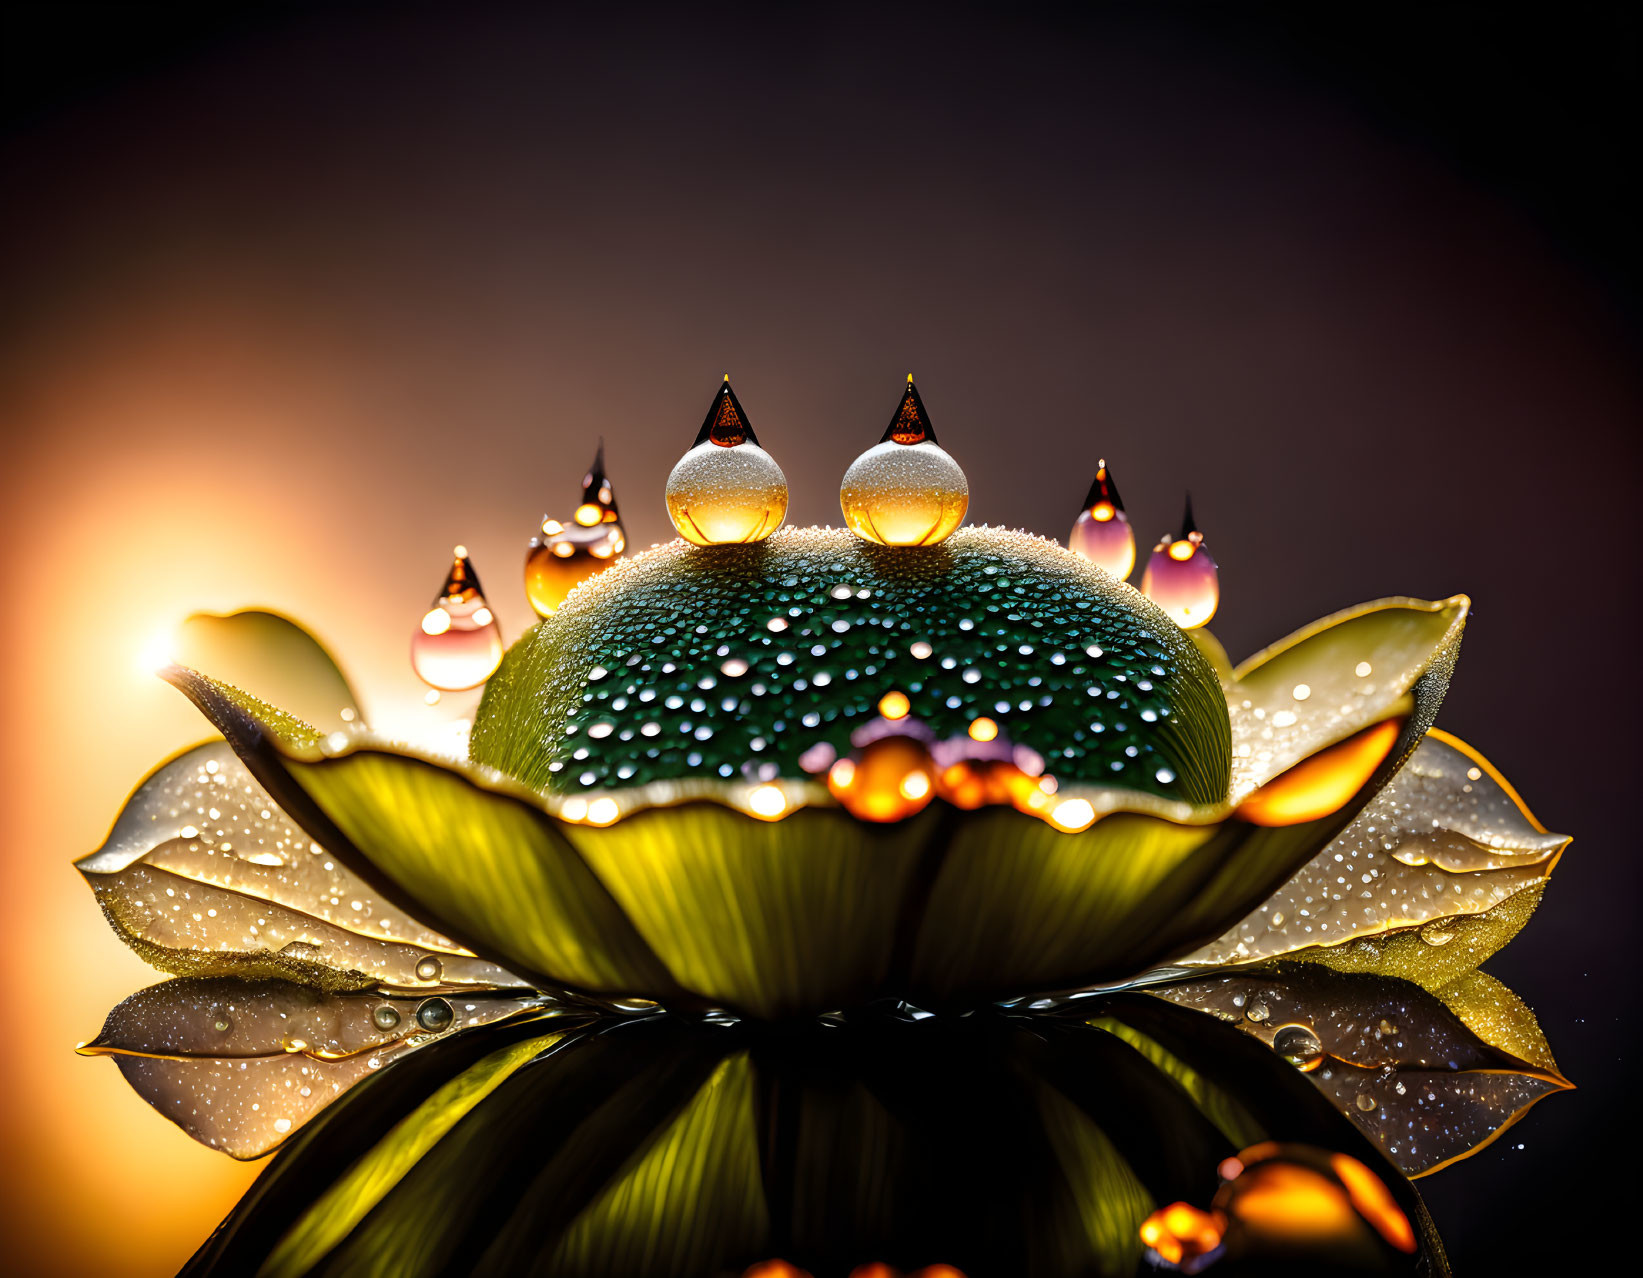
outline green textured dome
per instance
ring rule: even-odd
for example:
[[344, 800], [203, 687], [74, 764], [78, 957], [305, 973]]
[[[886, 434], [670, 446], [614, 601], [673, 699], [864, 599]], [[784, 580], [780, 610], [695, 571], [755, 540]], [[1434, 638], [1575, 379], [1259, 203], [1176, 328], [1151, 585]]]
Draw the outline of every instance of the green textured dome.
[[881, 697], [898, 690], [909, 699], [908, 723], [921, 723], [937, 741], [964, 736], [973, 720], [987, 716], [1010, 743], [1034, 750], [1062, 783], [1123, 787], [1201, 805], [1224, 801], [1230, 762], [1229, 719], [1218, 679], [1193, 642], [1145, 597], [1053, 542], [1020, 532], [971, 526], [932, 548], [892, 548], [867, 544], [842, 529], [785, 528], [760, 544], [701, 548], [677, 541], [620, 563], [577, 588], [560, 611], [520, 638], [488, 685], [472, 733], [472, 757], [542, 790], [570, 794], [686, 777], [806, 777], [800, 758], [824, 742], [841, 756], [853, 750], [852, 734], [878, 717]]

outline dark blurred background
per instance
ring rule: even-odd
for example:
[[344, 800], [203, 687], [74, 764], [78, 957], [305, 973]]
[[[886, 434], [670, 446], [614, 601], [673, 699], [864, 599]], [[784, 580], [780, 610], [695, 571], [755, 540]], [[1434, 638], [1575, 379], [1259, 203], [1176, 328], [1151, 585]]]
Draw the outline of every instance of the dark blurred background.
[[144, 975], [111, 938], [66, 861], [96, 844], [126, 791], [162, 752], [201, 735], [172, 694], [136, 677], [132, 654], [191, 608], [271, 603], [315, 623], [387, 723], [421, 712], [404, 647], [458, 540], [467, 542], [511, 638], [530, 618], [518, 577], [524, 541], [545, 509], [563, 517], [600, 433], [633, 545], [671, 537], [659, 493], [724, 370], [792, 484], [795, 522], [834, 520], [842, 468], [882, 431], [908, 369], [972, 485], [971, 518], [1064, 536], [1099, 455], [1109, 458], [1143, 539], [1173, 527], [1189, 486], [1225, 586], [1216, 630], [1236, 658], [1334, 608], [1387, 594], [1471, 593], [1477, 606], [1442, 724], [1487, 752], [1550, 826], [1577, 836], [1526, 934], [1486, 966], [1535, 1006], [1576, 1093], [1551, 1099], [1489, 1149], [1422, 1183], [1460, 1273], [1554, 1271], [1633, 1212], [1613, 1162], [1635, 1140], [1635, 1030], [1620, 991], [1638, 941], [1638, 573], [1631, 507], [1639, 476], [1638, 12], [1632, 5], [624, 6], [11, 4], [0, 18], [0, 419], [6, 435], [0, 527], [13, 561], [3, 694], [5, 1024], [5, 1208], [11, 1256], [28, 1272], [168, 1273], [204, 1235], [250, 1174], [190, 1145], [123, 1088], [109, 1064], [67, 1054]]

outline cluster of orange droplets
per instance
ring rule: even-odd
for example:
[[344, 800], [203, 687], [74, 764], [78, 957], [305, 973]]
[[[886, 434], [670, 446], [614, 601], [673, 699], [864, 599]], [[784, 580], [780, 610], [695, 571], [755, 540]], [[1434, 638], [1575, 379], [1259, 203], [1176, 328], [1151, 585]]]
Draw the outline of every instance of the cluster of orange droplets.
[[1318, 1255], [1355, 1253], [1384, 1244], [1403, 1254], [1413, 1254], [1417, 1245], [1413, 1227], [1386, 1184], [1358, 1159], [1308, 1146], [1264, 1141], [1224, 1160], [1217, 1169], [1222, 1182], [1207, 1211], [1179, 1201], [1154, 1211], [1140, 1224], [1140, 1239], [1156, 1259], [1187, 1273], [1197, 1273], [1218, 1259], [1224, 1248], [1271, 1256], [1302, 1251]]
[[[1053, 777], [1028, 771], [1011, 760], [999, 758], [964, 758], [940, 766], [925, 743], [912, 735], [890, 732], [871, 741], [854, 756], [837, 758], [827, 769], [827, 785], [834, 798], [858, 819], [876, 822], [895, 822], [917, 814], [938, 797], [963, 810], [1003, 804], [1043, 817], [1062, 830], [1078, 831], [1094, 822], [1097, 813], [1085, 799], [1057, 799], [1057, 783]], [[887, 725], [896, 725], [908, 716], [911, 702], [900, 690], [885, 693], [877, 707]], [[968, 739], [981, 745], [996, 740], [1000, 730], [993, 719], [981, 715], [968, 725]]]
[[[892, 545], [929, 545], [944, 539], [963, 521], [968, 501], [967, 481], [957, 464], [937, 443], [927, 413], [909, 374], [900, 404], [881, 441], [854, 461], [841, 485], [840, 502], [846, 525], [864, 539]], [[699, 434], [668, 480], [667, 503], [670, 517], [685, 538], [702, 545], [758, 540], [772, 533], [785, 518], [788, 491], [780, 468], [761, 447], [727, 377], [717, 390]], [[582, 498], [567, 520], [545, 515], [526, 549], [525, 592], [537, 616], [550, 617], [578, 584], [615, 562], [627, 545], [601, 445], [582, 481]], [[430, 688], [430, 705], [444, 692], [479, 687], [502, 661], [502, 636], [463, 546], [458, 546], [445, 584], [412, 638], [412, 668]], [[1194, 520], [1189, 496], [1181, 532], [1161, 539], [1146, 564], [1139, 588], [1183, 628], [1203, 626], [1214, 616], [1219, 600], [1218, 572]], [[1032, 778], [1004, 778], [996, 768], [933, 769], [909, 765], [887, 795], [879, 793], [878, 772], [898, 766], [887, 760], [854, 785], [838, 782], [835, 791], [872, 791], [872, 810], [924, 804], [937, 789], [963, 807], [997, 799], [973, 799], [977, 794], [1020, 794], [1010, 801], [1043, 807], [1050, 799]], [[1103, 459], [1068, 539], [1069, 548], [1120, 580], [1132, 574], [1137, 560], [1134, 534], [1111, 473]]]

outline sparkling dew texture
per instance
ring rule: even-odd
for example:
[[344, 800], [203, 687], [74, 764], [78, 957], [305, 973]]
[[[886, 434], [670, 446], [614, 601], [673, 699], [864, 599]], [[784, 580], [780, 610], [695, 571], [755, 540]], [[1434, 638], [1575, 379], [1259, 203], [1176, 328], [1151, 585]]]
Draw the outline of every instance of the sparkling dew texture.
[[1017, 532], [970, 527], [937, 547], [884, 549], [834, 529], [785, 529], [760, 546], [698, 549], [675, 543], [618, 565], [578, 590], [557, 616], [524, 636], [489, 686], [473, 729], [473, 757], [539, 788], [566, 794], [681, 777], [805, 776], [800, 757], [824, 743], [840, 756], [852, 750], [854, 731], [879, 717], [881, 699], [896, 691], [908, 699], [906, 718], [942, 739], [963, 737], [978, 718], [991, 719], [1003, 739], [1038, 753], [1058, 781], [1130, 788], [1193, 803], [1222, 802], [1230, 765], [1230, 732], [1220, 684], [1196, 647], [1147, 600], [1052, 542]]

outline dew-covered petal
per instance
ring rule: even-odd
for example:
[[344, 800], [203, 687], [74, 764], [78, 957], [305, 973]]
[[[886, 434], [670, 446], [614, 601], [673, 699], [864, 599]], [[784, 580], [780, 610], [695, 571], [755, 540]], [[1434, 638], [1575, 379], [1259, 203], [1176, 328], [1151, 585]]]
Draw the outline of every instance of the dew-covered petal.
[[384, 984], [406, 987], [522, 985], [520, 978], [482, 959], [385, 900], [281, 811], [225, 741], [212, 741], [185, 752], [152, 773], [129, 799], [103, 846], [77, 863], [117, 931], [147, 960], [166, 970], [184, 973], [278, 976], [332, 987]]
[[287, 981], [183, 978], [153, 986], [123, 1001], [110, 1013], [100, 1034], [80, 1049], [83, 1053], [112, 1055], [129, 1083], [144, 1099], [202, 1143], [243, 1159], [267, 1153], [348, 1088], [420, 1047], [457, 1032], [506, 1020], [555, 1012], [542, 997], [469, 992], [413, 998], [389, 997], [370, 992], [326, 993]]
[[920, 924], [912, 967], [915, 996], [946, 1003], [970, 990], [999, 998], [1119, 983], [1167, 960], [1180, 967], [1240, 961], [1201, 957], [1207, 941], [1274, 891], [1281, 893], [1381, 788], [1423, 737], [1447, 687], [1442, 677], [1420, 678], [1402, 699], [1400, 715], [1359, 734], [1375, 737], [1369, 761], [1349, 760], [1352, 791], [1336, 790], [1324, 807], [1257, 824], [1235, 816], [1217, 825], [1186, 825], [1136, 813], [1109, 813], [1079, 832], [1065, 832], [1005, 809], [981, 810], [955, 822]]
[[172, 642], [170, 657], [188, 667], [208, 672], [215, 680], [243, 689], [328, 732], [362, 721], [361, 703], [330, 651], [303, 626], [277, 613], [262, 609], [248, 609], [226, 614], [202, 612], [191, 615], [181, 624]]
[[493, 772], [449, 759], [434, 759], [378, 742], [366, 734], [334, 734], [326, 739], [268, 715], [268, 708], [193, 671], [176, 669], [168, 674], [235, 747], [250, 770], [299, 821], [382, 895], [474, 949], [547, 987], [617, 998], [678, 996], [682, 993], [535, 794]]
[[1345, 975], [1308, 963], [1254, 971], [1226, 973], [1154, 989], [1158, 997], [1216, 1015], [1296, 1063], [1409, 1175], [1424, 1174], [1479, 1148], [1520, 1116], [1531, 1102], [1569, 1085], [1557, 1071], [1530, 1010], [1496, 983], [1464, 980], [1447, 993], [1433, 994], [1407, 981], [1373, 975]]
[[[1472, 748], [1447, 733], [1429, 731], [1407, 763], [1346, 829], [1233, 929], [1178, 961], [1181, 967], [1217, 967], [1314, 952], [1320, 947], [1355, 948], [1345, 943], [1424, 929], [1432, 950], [1447, 944], [1458, 924], [1499, 910], [1510, 899], [1543, 883], [1569, 839], [1546, 832], [1496, 770]], [[1321, 959], [1349, 970], [1378, 970], [1365, 953], [1355, 959], [1344, 953]], [[1468, 928], [1472, 950], [1501, 930]], [[1496, 920], [1519, 919], [1516, 909], [1494, 915]]]
[[127, 1083], [147, 1102], [198, 1142], [240, 1160], [255, 1159], [273, 1150], [312, 1119], [323, 1108], [384, 1065], [398, 1059], [404, 1049], [394, 1046], [368, 1055], [328, 1061], [299, 1054], [220, 1061], [203, 1058], [150, 1058], [119, 1054], [114, 1059]]
[[1516, 994], [1487, 973], [1473, 971], [1435, 990], [1436, 996], [1480, 1039], [1542, 1070], [1552, 1073], [1559, 1072], [1548, 1043], [1533, 1013]]
[[1456, 655], [1469, 603], [1464, 595], [1440, 602], [1388, 598], [1324, 618], [1253, 656], [1238, 667], [1227, 692], [1233, 744], [1231, 798], [1235, 803], [1297, 762], [1378, 721], [1408, 713], [1416, 684], [1432, 680], [1445, 685]]
[[1313, 1072], [1318, 1085], [1411, 1177], [1427, 1175], [1478, 1151], [1516, 1122], [1535, 1102], [1569, 1085], [1537, 1074], [1469, 1071], [1401, 1071], [1389, 1079], [1384, 1071], [1367, 1070], [1339, 1062], [1327, 1062]]

